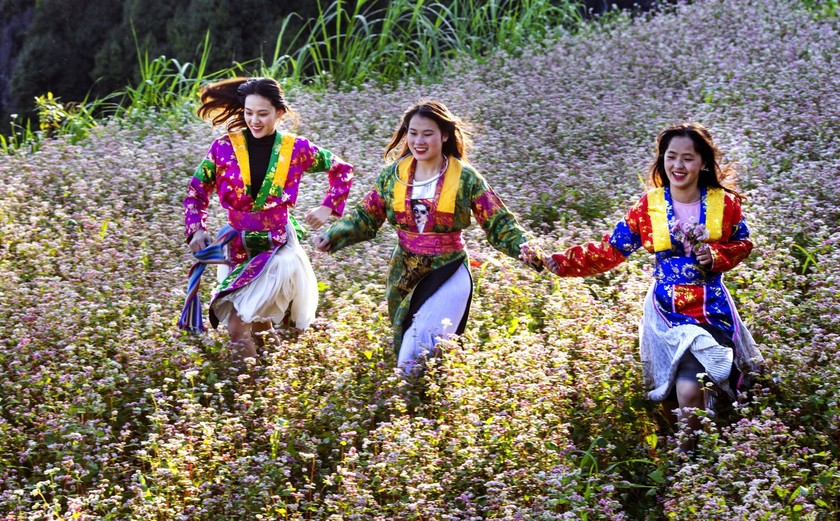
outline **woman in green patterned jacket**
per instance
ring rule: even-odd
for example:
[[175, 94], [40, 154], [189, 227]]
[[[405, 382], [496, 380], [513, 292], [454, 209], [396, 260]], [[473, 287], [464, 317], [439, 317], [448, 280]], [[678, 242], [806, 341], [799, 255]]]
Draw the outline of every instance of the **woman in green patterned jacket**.
[[[433, 352], [438, 339], [464, 330], [471, 301], [472, 287], [468, 258], [462, 238], [462, 231], [471, 225], [471, 215], [476, 219], [494, 248], [514, 258], [519, 258], [522, 245], [530, 241], [525, 231], [480, 174], [467, 162], [466, 153], [471, 141], [464, 124], [440, 101], [422, 100], [406, 110], [385, 152], [385, 161], [392, 161], [380, 173], [373, 188], [353, 210], [337, 221], [314, 242], [318, 250], [334, 252], [350, 245], [372, 239], [386, 220], [396, 229], [399, 241], [390, 260], [387, 282], [389, 312], [394, 331], [394, 345], [399, 365], [407, 374], [427, 354]], [[531, 265], [538, 270], [542, 269], [541, 259], [538, 255]]]

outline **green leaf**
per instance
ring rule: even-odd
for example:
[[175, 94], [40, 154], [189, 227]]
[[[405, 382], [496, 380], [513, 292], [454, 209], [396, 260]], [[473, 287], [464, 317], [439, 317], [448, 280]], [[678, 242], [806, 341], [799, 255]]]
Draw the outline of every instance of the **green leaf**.
[[101, 226], [100, 233], [100, 240], [104, 240], [106, 234], [108, 229], [109, 224], [109, 220], [107, 217], [103, 222]]
[[515, 317], [510, 319], [510, 325], [508, 329], [508, 334], [511, 334], [515, 332], [517, 328], [519, 323], [519, 317]]
[[653, 481], [659, 484], [664, 484], [666, 480], [662, 471], [657, 469], [649, 473], [648, 472], [648, 477]]

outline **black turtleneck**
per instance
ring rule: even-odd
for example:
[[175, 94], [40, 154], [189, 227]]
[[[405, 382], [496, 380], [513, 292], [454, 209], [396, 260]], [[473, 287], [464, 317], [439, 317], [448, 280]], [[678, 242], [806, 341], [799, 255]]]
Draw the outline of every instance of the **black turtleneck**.
[[251, 180], [250, 195], [255, 200], [266, 176], [272, 149], [275, 141], [276, 132], [261, 138], [255, 138], [249, 130], [245, 132], [247, 142]]

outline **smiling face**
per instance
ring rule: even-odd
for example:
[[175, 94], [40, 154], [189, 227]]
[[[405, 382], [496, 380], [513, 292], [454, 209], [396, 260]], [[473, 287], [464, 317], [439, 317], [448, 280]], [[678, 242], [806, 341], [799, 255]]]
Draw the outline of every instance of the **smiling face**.
[[274, 107], [268, 98], [257, 94], [251, 94], [246, 97], [244, 105], [244, 118], [247, 125], [254, 137], [261, 138], [270, 135], [274, 133], [276, 125], [282, 117], [284, 112]]
[[442, 134], [440, 128], [434, 120], [417, 114], [410, 119], [406, 138], [408, 147], [415, 159], [420, 163], [424, 163], [437, 164], [442, 158], [442, 153], [443, 143], [447, 141], [448, 136]]
[[692, 139], [687, 136], [675, 136], [670, 141], [664, 155], [664, 169], [669, 181], [672, 197], [681, 202], [693, 202], [699, 199], [700, 195], [698, 184], [700, 172], [705, 166], [701, 156], [696, 150]]

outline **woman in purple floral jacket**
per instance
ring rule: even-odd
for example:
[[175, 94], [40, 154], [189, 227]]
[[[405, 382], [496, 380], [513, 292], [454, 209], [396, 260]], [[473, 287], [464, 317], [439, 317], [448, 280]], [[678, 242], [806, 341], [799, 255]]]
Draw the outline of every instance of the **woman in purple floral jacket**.
[[[316, 230], [332, 215], [341, 216], [352, 182], [353, 168], [328, 151], [319, 148], [302, 137], [275, 130], [285, 114], [293, 114], [279, 84], [272, 78], [234, 78], [209, 85], [202, 90], [198, 116], [217, 125], [226, 124], [227, 133], [215, 140], [190, 182], [184, 203], [186, 236], [190, 249], [200, 262], [221, 263], [218, 286], [213, 294], [209, 312], [212, 325], [226, 324], [231, 337], [231, 348], [239, 360], [256, 357], [257, 334], [271, 329], [274, 321], [282, 320], [287, 312], [297, 328], [306, 329], [314, 319], [317, 302], [317, 283], [307, 256], [299, 244], [289, 210], [296, 202], [303, 173], [328, 172], [329, 188], [321, 205], [306, 214], [304, 222]], [[214, 191], [230, 222], [213, 242], [207, 232], [206, 223], [210, 198]], [[184, 329], [201, 332], [201, 307], [197, 300], [197, 275], [179, 324]], [[214, 256], [211, 252], [214, 246], [225, 254]]]

